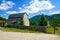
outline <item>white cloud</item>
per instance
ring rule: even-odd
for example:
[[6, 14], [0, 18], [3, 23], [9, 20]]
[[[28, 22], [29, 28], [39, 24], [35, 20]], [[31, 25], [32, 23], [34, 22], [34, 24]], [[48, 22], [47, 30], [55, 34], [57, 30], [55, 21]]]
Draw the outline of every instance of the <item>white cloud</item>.
[[23, 4], [22, 7], [25, 7], [25, 4]]
[[0, 10], [6, 10], [13, 7], [13, 6], [16, 4], [11, 1], [7, 1], [3, 0], [3, 3], [1, 3], [0, 8]]
[[22, 8], [20, 7], [17, 9], [22, 10]]
[[51, 14], [59, 14], [60, 12], [60, 11], [55, 11], [53, 12], [49, 13]]
[[2, 16], [6, 16], [6, 14], [2, 14], [4, 15], [0, 15], [2, 18]]
[[19, 7], [21, 8], [20, 12], [25, 12], [30, 13], [34, 13], [38, 12], [42, 10], [49, 10], [54, 8], [55, 6], [48, 0], [47, 1], [45, 0], [41, 1], [37, 0], [33, 0], [31, 1], [29, 6], [27, 6], [24, 4], [25, 7], [23, 8]]
[[19, 12], [16, 11], [9, 11], [5, 13], [9, 14], [15, 14]]
[[8, 15], [7, 14], [4, 14], [0, 15], [2, 17], [8, 19]]

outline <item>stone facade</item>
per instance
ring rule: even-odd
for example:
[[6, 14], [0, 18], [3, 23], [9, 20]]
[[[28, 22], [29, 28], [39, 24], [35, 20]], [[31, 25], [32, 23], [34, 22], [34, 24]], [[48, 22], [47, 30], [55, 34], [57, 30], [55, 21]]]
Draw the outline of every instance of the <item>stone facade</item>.
[[8, 24], [9, 24], [12, 25], [10, 24], [22, 25], [29, 26], [29, 21], [28, 16], [26, 12], [22, 13], [14, 14], [11, 14], [8, 19]]
[[24, 25], [30, 26], [29, 25], [29, 21], [27, 15], [28, 14], [24, 14], [23, 18], [24, 22], [23, 21]]

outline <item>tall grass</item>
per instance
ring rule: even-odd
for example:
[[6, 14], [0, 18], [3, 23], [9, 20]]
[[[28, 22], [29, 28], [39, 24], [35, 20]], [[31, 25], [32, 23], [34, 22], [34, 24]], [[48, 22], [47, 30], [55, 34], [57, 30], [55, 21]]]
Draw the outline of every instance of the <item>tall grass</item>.
[[[54, 29], [51, 25], [49, 28], [48, 26], [48, 33], [50, 33], [54, 34]], [[57, 27], [57, 30], [55, 30], [55, 34], [60, 34], [60, 27]]]
[[37, 31], [35, 31], [24, 29], [23, 31], [23, 29], [11, 28], [4, 27], [0, 27], [0, 30], [8, 32], [22, 32], [33, 33], [41, 33]]

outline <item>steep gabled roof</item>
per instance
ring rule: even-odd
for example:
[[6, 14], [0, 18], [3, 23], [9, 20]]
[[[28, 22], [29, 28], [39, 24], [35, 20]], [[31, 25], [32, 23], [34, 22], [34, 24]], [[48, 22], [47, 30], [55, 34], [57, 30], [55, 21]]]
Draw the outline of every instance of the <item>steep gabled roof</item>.
[[24, 13], [12, 14], [10, 15], [8, 19], [16, 17], [23, 17], [24, 14], [28, 14], [26, 12], [22, 12]]

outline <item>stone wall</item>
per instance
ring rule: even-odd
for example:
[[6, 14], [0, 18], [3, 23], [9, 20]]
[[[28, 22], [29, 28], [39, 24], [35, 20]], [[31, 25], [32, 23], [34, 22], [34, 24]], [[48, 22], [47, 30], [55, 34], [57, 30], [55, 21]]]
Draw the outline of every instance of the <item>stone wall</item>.
[[28, 26], [16, 25], [11, 25], [8, 27], [14, 27], [20, 29], [26, 29], [35, 31], [46, 32], [47, 32], [47, 28], [48, 30], [47, 26]]
[[27, 29], [35, 31], [46, 32], [47, 32], [47, 28], [48, 30], [47, 26], [20, 26], [20, 29]]
[[31, 26], [29, 24], [29, 20], [26, 13], [25, 15], [24, 13], [23, 20], [23, 24], [26, 26]]

